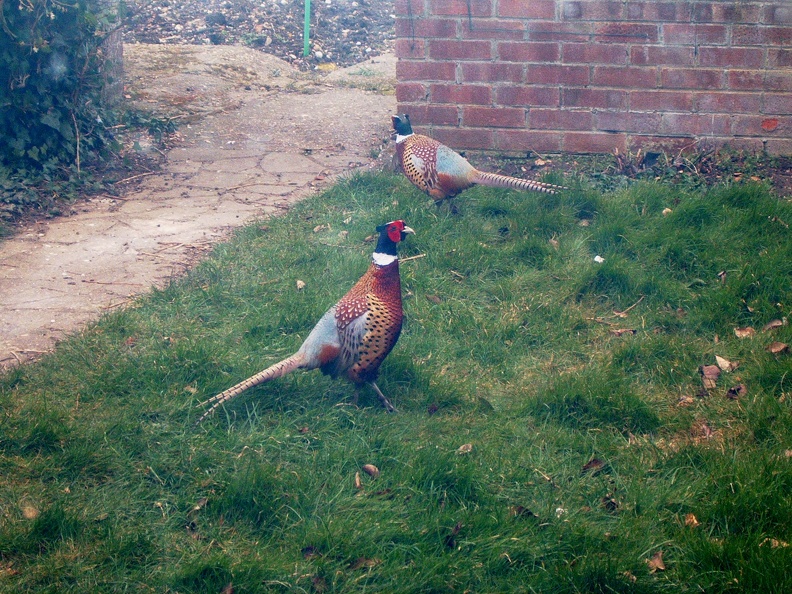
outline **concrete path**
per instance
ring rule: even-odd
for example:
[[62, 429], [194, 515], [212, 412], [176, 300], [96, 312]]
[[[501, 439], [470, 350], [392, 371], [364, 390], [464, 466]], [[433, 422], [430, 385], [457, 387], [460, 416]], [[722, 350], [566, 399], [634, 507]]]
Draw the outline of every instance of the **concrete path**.
[[6, 367], [29, 361], [52, 349], [57, 341], [138, 295], [183, 273], [215, 244], [226, 238], [231, 230], [255, 218], [279, 213], [339, 175], [369, 163], [387, 140], [396, 102], [392, 93], [383, 93], [395, 79], [395, 60], [391, 55], [320, 78], [305, 76], [278, 59], [245, 48], [186, 46], [129, 46], [125, 48], [129, 97], [138, 104], [183, 119], [181, 143], [168, 153], [163, 171], [138, 178], [136, 187], [119, 198], [98, 197], [77, 205], [74, 216], [37, 222], [0, 245], [0, 366]]

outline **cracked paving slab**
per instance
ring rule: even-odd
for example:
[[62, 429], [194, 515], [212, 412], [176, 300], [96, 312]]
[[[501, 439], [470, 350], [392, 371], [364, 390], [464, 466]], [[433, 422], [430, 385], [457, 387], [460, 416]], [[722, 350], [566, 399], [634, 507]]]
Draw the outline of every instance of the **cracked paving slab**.
[[395, 58], [390, 54], [321, 78], [293, 70], [286, 62], [250, 49], [232, 46], [125, 45], [126, 87], [135, 106], [187, 122], [179, 129], [184, 141], [170, 151], [161, 172], [145, 176], [135, 188], [117, 198], [97, 197], [78, 204], [74, 216], [36, 222], [0, 244], [0, 366], [9, 367], [35, 359], [87, 323], [182, 274], [215, 244], [224, 240], [236, 228], [255, 219], [280, 213], [342, 173], [370, 164], [389, 136], [390, 115], [395, 112]]

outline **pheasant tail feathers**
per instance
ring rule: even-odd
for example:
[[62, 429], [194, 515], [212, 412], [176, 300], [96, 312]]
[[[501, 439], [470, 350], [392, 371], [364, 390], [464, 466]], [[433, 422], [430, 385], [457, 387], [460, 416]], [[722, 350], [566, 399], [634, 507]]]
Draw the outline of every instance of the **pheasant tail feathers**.
[[279, 378], [299, 368], [303, 363], [303, 356], [296, 352], [295, 354], [285, 359], [250, 377], [230, 388], [202, 403], [200, 406], [213, 405], [196, 421], [196, 425], [200, 423], [209, 416], [219, 407], [249, 389], [273, 379]]
[[555, 185], [537, 181], [521, 179], [497, 174], [478, 171], [472, 181], [476, 184], [488, 186], [509, 188], [555, 194], [560, 190], [567, 189], [563, 186]]

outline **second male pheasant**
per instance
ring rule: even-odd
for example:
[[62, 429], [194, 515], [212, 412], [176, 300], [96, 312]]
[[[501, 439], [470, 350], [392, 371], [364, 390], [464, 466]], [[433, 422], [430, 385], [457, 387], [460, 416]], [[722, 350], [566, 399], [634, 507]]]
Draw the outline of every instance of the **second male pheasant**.
[[447, 146], [427, 136], [413, 133], [408, 114], [391, 117], [394, 130], [393, 137], [396, 143], [396, 152], [399, 163], [405, 175], [412, 183], [439, 203], [445, 199], [453, 197], [473, 185], [481, 185], [519, 189], [554, 194], [566, 188], [562, 186], [479, 171], [475, 168], [462, 156]]
[[298, 369], [318, 369], [333, 377], [344, 376], [356, 386], [356, 393], [363, 384], [370, 384], [388, 412], [396, 412], [392, 404], [375, 383], [381, 364], [397, 342], [401, 331], [403, 315], [397, 245], [414, 231], [399, 219], [378, 227], [379, 239], [369, 268], [352, 289], [323, 315], [296, 353], [239, 383], [203, 403], [212, 406], [197, 420], [196, 425], [209, 416], [219, 407], [252, 387], [283, 376]]

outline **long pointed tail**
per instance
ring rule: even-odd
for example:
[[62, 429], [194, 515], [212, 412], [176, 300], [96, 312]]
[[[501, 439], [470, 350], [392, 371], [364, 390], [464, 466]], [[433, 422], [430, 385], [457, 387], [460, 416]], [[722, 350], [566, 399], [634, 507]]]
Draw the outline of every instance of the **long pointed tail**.
[[289, 357], [246, 379], [230, 388], [203, 402], [199, 406], [213, 405], [200, 416], [195, 425], [199, 424], [205, 419], [214, 413], [216, 409], [247, 390], [258, 385], [283, 376], [299, 368], [303, 362], [303, 356], [297, 352]]
[[472, 180], [475, 184], [497, 187], [512, 188], [522, 190], [542, 192], [551, 194], [555, 194], [560, 190], [569, 189], [563, 186], [536, 181], [517, 178], [491, 173], [478, 171]]

